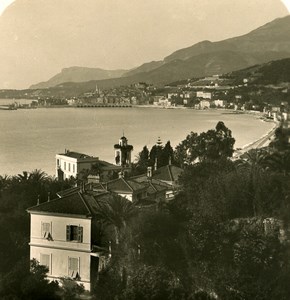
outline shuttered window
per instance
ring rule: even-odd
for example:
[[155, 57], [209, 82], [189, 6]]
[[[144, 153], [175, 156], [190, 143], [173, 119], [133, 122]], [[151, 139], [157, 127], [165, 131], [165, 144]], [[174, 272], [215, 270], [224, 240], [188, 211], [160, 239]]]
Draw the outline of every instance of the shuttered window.
[[50, 223], [45, 223], [43, 222], [41, 226], [41, 233], [43, 238], [49, 238], [49, 237], [51, 234], [51, 228]]
[[40, 254], [40, 265], [46, 266], [49, 270], [50, 268], [50, 255], [48, 254]]
[[69, 241], [74, 241], [83, 242], [83, 227], [79, 226], [71, 225], [67, 225], [66, 228], [66, 240]]
[[69, 257], [68, 260], [68, 276], [77, 279], [79, 279], [80, 276], [79, 271], [79, 258], [71, 257]]

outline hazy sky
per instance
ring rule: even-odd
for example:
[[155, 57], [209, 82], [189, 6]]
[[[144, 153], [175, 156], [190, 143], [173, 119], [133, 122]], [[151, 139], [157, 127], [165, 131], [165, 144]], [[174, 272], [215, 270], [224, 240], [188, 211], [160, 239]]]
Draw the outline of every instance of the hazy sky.
[[121, 68], [128, 69], [149, 61], [162, 59], [176, 50], [186, 47], [203, 40], [215, 41], [244, 34], [276, 18], [286, 16], [288, 12], [281, 0], [145, 0], [16, 0], [0, 16], [0, 88], [25, 88], [34, 83], [47, 80], [65, 67], [76, 66], [98, 67], [108, 69], [114, 69]]

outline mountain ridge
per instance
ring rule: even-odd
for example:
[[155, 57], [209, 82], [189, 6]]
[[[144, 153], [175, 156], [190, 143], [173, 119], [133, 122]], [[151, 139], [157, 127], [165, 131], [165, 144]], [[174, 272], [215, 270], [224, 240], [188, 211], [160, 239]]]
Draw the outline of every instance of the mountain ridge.
[[[145, 63], [138, 67], [124, 72], [121, 77], [94, 79], [90, 78], [88, 81], [96, 80], [96, 84], [103, 88], [116, 87], [114, 86], [126, 85], [141, 81], [153, 84], [165, 84], [169, 82], [195, 77], [199, 77], [225, 73], [274, 60], [290, 57], [290, 15], [285, 17], [276, 19], [246, 34], [215, 42], [207, 41], [202, 41], [186, 48], [180, 49], [167, 56], [161, 61], [154, 61]], [[68, 80], [61, 82], [73, 82]]]

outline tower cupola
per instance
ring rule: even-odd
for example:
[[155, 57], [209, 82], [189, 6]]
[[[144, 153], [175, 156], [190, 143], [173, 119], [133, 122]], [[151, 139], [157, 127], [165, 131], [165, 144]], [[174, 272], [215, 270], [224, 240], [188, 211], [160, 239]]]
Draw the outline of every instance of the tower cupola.
[[115, 161], [116, 165], [123, 166], [123, 167], [132, 165], [131, 164], [131, 154], [133, 150], [133, 146], [128, 144], [128, 140], [127, 139], [124, 135], [119, 139], [119, 143], [114, 145], [115, 153]]

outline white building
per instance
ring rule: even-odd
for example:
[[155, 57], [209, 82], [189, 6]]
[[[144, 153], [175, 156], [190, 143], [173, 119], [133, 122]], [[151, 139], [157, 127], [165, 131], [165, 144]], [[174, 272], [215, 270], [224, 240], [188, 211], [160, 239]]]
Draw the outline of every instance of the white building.
[[171, 101], [169, 101], [169, 99], [163, 96], [161, 97], [156, 96], [155, 95], [153, 104], [157, 106], [162, 106], [164, 107], [171, 106]]
[[90, 170], [92, 166], [93, 165], [98, 162], [99, 162], [99, 158], [97, 157], [90, 156], [85, 154], [66, 150], [65, 153], [56, 155], [56, 176], [60, 179], [68, 179], [72, 177], [76, 178], [79, 173], [83, 170]]
[[227, 105], [227, 101], [225, 100], [215, 100], [213, 101], [216, 107], [223, 107], [223, 108]]
[[[77, 191], [76, 192], [64, 197], [43, 203], [30, 208], [27, 210], [30, 214], [31, 218], [30, 245], [30, 258], [38, 260], [41, 265], [47, 266], [49, 270], [47, 275], [49, 280], [56, 280], [62, 277], [68, 277], [74, 279], [79, 283], [83, 284], [86, 290], [90, 290], [92, 282], [96, 277], [99, 271], [102, 267], [108, 256], [107, 249], [102, 249], [94, 245], [95, 228], [92, 225], [92, 221], [95, 217], [94, 211], [94, 207], [97, 197], [102, 198], [111, 196], [108, 194], [103, 194], [93, 197], [81, 192]], [[105, 201], [104, 198], [99, 200]]]
[[210, 108], [210, 101], [206, 100], [201, 100], [199, 104], [200, 109], [205, 109]]
[[206, 99], [211, 99], [212, 97], [212, 93], [210, 92], [201, 91], [197, 91], [196, 93], [196, 97]]

